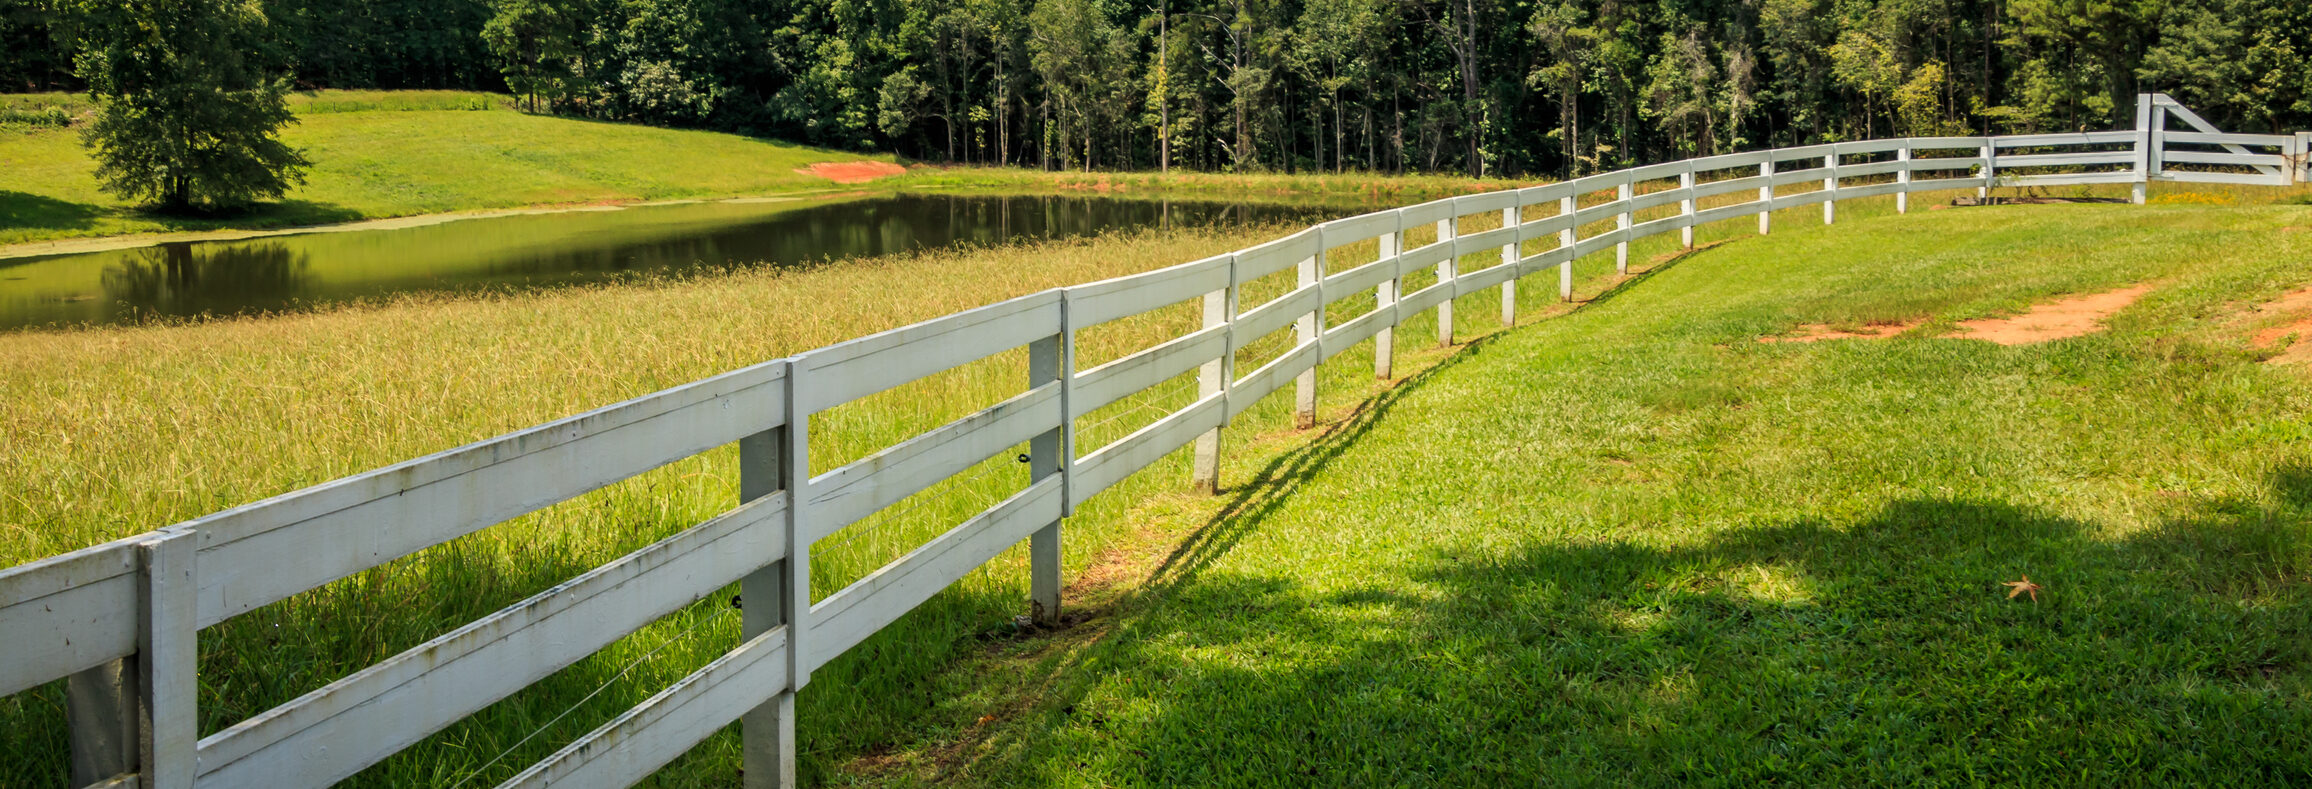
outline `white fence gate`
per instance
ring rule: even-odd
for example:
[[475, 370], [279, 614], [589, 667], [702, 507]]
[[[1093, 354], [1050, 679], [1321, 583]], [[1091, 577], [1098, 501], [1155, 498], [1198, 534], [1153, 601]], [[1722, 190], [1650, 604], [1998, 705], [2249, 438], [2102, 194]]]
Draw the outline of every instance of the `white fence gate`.
[[[1256, 402], [1293, 385], [1301, 421], [1314, 420], [1316, 364], [1370, 338], [1382, 343], [1377, 373], [1388, 377], [1390, 329], [1431, 310], [1450, 339], [1452, 298], [1499, 286], [1505, 322], [1515, 323], [1515, 283], [1555, 268], [1561, 295], [1570, 297], [1576, 260], [1612, 248], [1625, 269], [1629, 241], [1676, 231], [1690, 248], [1695, 226], [1753, 216], [1765, 234], [1774, 211], [1820, 203], [1827, 224], [1840, 200], [1893, 194], [1901, 211], [1917, 191], [2132, 182], [2137, 203], [2150, 180], [2278, 185], [2312, 180], [2305, 158], [2312, 136], [2222, 134], [2161, 94], [2140, 97], [2136, 129], [2101, 133], [1876, 140], [1724, 155], [1641, 167], [1564, 182], [1435, 201], [1329, 222], [1244, 250], [1128, 277], [1043, 292], [753, 366], [522, 431], [298, 491], [129, 538], [0, 571], [0, 695], [67, 678], [76, 784], [163, 787], [319, 786], [343, 779], [734, 581], [744, 590], [743, 644], [505, 783], [509, 786], [619, 786], [641, 779], [728, 723], [743, 720], [747, 785], [792, 784], [794, 693], [823, 665], [1022, 539], [1031, 541], [1031, 606], [1045, 620], [1059, 614], [1061, 522], [1080, 502], [1173, 451], [1196, 443], [1195, 482], [1208, 488], [1217, 477], [1219, 429]], [[733, 441], [741, 446], [742, 502], [730, 511], [208, 737], [197, 737], [195, 636], [202, 627]], [[1015, 397], [826, 473], [810, 476], [809, 415], [1021, 346], [1030, 354], [1030, 378]], [[813, 542], [1022, 442], [1031, 445], [1032, 483], [820, 603], [808, 597]], [[1193, 299], [1204, 304], [1204, 328], [1106, 364], [1078, 370], [1073, 337], [1084, 328]], [[1199, 399], [1128, 436], [1079, 456], [1074, 445], [1077, 417], [1191, 371], [1199, 372]], [[1233, 369], [1239, 348], [1292, 326], [1294, 346], [1246, 373]], [[1263, 304], [1240, 304], [1240, 285], [1291, 268], [1299, 286]], [[1330, 249], [1377, 238], [1379, 260], [1334, 272]], [[1373, 291], [1374, 310], [1327, 325], [1325, 306]], [[1463, 217], [1499, 215], [1502, 228], [1461, 234]], [[1406, 230], [1435, 225], [1436, 241], [1406, 250]], [[1435, 284], [1402, 294], [1404, 276], [1434, 268]], [[1555, 240], [1552, 248], [1527, 256], [1522, 247]], [[2194, 130], [2167, 131], [2170, 115]]]

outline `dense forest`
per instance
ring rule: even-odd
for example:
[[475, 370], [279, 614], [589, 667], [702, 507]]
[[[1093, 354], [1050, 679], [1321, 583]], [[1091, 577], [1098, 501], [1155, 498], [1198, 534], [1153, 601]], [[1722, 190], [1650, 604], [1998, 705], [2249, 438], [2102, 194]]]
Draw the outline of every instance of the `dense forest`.
[[[2312, 127], [2312, 3], [2298, 0], [1058, 0], [250, 0], [264, 7], [273, 62], [301, 88], [445, 88], [506, 90], [537, 111], [634, 122], [719, 129], [943, 161], [1077, 168], [1453, 171], [1492, 175], [1561, 174], [1728, 150], [1888, 135], [2092, 129], [2130, 124], [2136, 91], [2166, 91], [2235, 132]], [[43, 0], [0, 0], [0, 90], [78, 89], [71, 53], [58, 50], [68, 19]]]

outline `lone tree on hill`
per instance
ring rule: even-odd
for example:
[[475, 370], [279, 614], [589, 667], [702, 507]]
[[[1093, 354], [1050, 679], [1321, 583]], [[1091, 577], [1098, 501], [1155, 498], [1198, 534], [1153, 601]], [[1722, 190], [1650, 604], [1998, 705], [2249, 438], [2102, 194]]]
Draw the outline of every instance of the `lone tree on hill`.
[[150, 201], [174, 211], [239, 207], [261, 198], [276, 198], [303, 181], [308, 160], [278, 139], [278, 129], [295, 120], [286, 105], [287, 79], [264, 64], [266, 17], [256, 0], [58, 0], [59, 15], [76, 51], [75, 66], [99, 105], [99, 114], [82, 138], [100, 161], [96, 174], [107, 190], [128, 199]]

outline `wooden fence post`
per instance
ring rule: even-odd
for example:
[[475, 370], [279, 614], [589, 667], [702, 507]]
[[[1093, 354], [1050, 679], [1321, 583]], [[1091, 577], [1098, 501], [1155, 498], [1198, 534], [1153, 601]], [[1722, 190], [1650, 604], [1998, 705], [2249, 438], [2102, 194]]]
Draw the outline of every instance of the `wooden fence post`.
[[1996, 183], [1995, 168], [1995, 161], [1996, 145], [1995, 138], [1987, 138], [1981, 149], [1981, 154], [1983, 161], [1984, 176], [1983, 183], [1978, 188], [1978, 199], [1980, 203], [1988, 203], [1989, 189]]
[[133, 655], [70, 675], [66, 685], [66, 707], [70, 744], [70, 778], [72, 786], [89, 786], [119, 775], [139, 772], [138, 744], [141, 739], [137, 695], [140, 656]]
[[[1219, 455], [1223, 428], [1216, 427], [1198, 436], [1195, 443], [1191, 485], [1194, 490], [1215, 496], [1219, 490]], [[1230, 263], [1231, 287], [1204, 295], [1202, 326], [1207, 329], [1231, 322], [1234, 311], [1232, 296], [1234, 280], [1234, 259]], [[1198, 371], [1198, 400], [1224, 392], [1228, 382], [1230, 353], [1224, 350], [1221, 356], [1201, 365]], [[1073, 376], [1073, 365], [1069, 364], [1068, 375]]]
[[[788, 789], [797, 785], [795, 766], [795, 695], [790, 688], [744, 714], [741, 719], [743, 784], [749, 789]], [[787, 439], [791, 432], [784, 426], [743, 437], [740, 442], [740, 492], [742, 502], [782, 493], [791, 477], [784, 467], [790, 455]], [[785, 560], [773, 562], [744, 577], [741, 582], [742, 643], [788, 622], [787, 592], [792, 587], [788, 572], [793, 564]], [[801, 497], [792, 496], [787, 506], [795, 507]]]
[[2131, 186], [2131, 202], [2140, 205], [2147, 203], [2147, 190], [2151, 169], [2151, 158], [2153, 154], [2152, 123], [2153, 104], [2151, 94], [2139, 92], [2135, 118], [2136, 131], [2133, 167], [2135, 179]]
[[1633, 183], [1625, 176], [1624, 180], [1617, 188], [1617, 201], [1622, 204], [1622, 209], [1616, 216], [1616, 228], [1618, 232], [1624, 232], [1625, 236], [1616, 244], [1616, 275], [1626, 275], [1628, 270], [1628, 241], [1625, 234], [1632, 224], [1632, 216], [1628, 205], [1633, 196]]
[[[1030, 535], [1030, 590], [1032, 617], [1040, 625], [1054, 625], [1059, 622], [1061, 603], [1062, 559], [1062, 520], [1056, 519]], [[1067, 335], [1065, 307], [1063, 303], [1060, 333], [1032, 342], [1029, 346], [1030, 371], [1027, 389], [1031, 390], [1051, 383], [1060, 383], [1069, 374], [1065, 350]], [[1063, 414], [1060, 424], [1030, 440], [1030, 484], [1055, 474], [1065, 474], [1067, 464], [1064, 435], [1068, 427], [1063, 396]]]
[[1839, 165], [1839, 157], [1834, 148], [1832, 153], [1824, 157], [1824, 166], [1826, 173], [1823, 183], [1825, 198], [1823, 202], [1823, 218], [1826, 225], [1834, 224], [1836, 211], [1836, 194], [1838, 187], [1837, 169]]
[[168, 529], [136, 544], [140, 583], [136, 615], [136, 654], [67, 677], [67, 714], [71, 738], [70, 771], [74, 785], [97, 783], [128, 773], [142, 779], [127, 785], [161, 789], [191, 789], [197, 773], [198, 721], [196, 532]]
[[1680, 188], [1684, 196], [1680, 202], [1680, 212], [1685, 224], [1681, 229], [1681, 244], [1683, 249], [1690, 250], [1695, 246], [1695, 235], [1692, 222], [1697, 206], [1693, 193], [1696, 177], [1690, 161], [1685, 171], [1680, 174]]
[[[1512, 276], [1504, 280], [1502, 287], [1502, 322], [1504, 327], [1513, 327], [1516, 322], [1516, 277]], [[1519, 243], [1513, 230], [1510, 242], [1501, 249], [1501, 266], [1515, 266], [1519, 259]], [[1520, 223], [1520, 210], [1515, 204], [1502, 210], [1503, 227], [1515, 229]]]
[[142, 707], [139, 755], [147, 789], [192, 789], [197, 771], [198, 720], [196, 532], [168, 531], [137, 545], [145, 569], [139, 640], [139, 695]]
[[2160, 104], [2158, 96], [2151, 97], [2150, 127], [2148, 134], [2148, 172], [2147, 179], [2159, 177], [2164, 171], [2165, 126], [2170, 112]]
[[2300, 132], [2295, 136], [2296, 140], [2295, 150], [2297, 165], [2297, 175], [2296, 179], [2298, 183], [2312, 183], [2312, 132]]
[[[1457, 276], [1458, 257], [1451, 245], [1453, 239], [1458, 237], [1458, 215], [1437, 221], [1437, 231], [1439, 243], [1447, 244], [1446, 256], [1436, 267], [1437, 280], [1438, 284], [1450, 284]], [[1454, 300], [1450, 292], [1436, 307], [1438, 342], [1439, 346], [1451, 346], [1454, 336]]]
[[[1396, 322], [1392, 320], [1375, 333], [1375, 375], [1378, 380], [1386, 381], [1393, 379], [1393, 328]], [[1376, 309], [1387, 309], [1396, 303], [1401, 285], [1401, 278], [1392, 276], [1383, 280], [1376, 288]], [[1385, 261], [1400, 254], [1401, 230], [1382, 234], [1378, 239], [1379, 251], [1378, 259]]]
[[784, 425], [741, 439], [741, 494], [744, 499], [779, 493], [788, 496], [783, 532], [784, 558], [742, 578], [742, 636], [750, 638], [775, 627], [787, 628], [784, 688], [741, 716], [743, 783], [746, 789], [789, 789], [798, 785], [796, 766], [796, 693], [809, 682], [805, 639], [810, 601], [810, 542], [804, 539], [808, 514], [804, 493], [809, 479], [809, 412], [803, 407], [803, 366], [788, 360], [784, 374]]
[[1578, 195], [1569, 195], [1560, 199], [1560, 214], [1568, 218], [1567, 227], [1561, 230], [1559, 240], [1560, 247], [1569, 251], [1566, 258], [1559, 266], [1561, 300], [1569, 302], [1573, 300], [1573, 251], [1578, 239], [1578, 228], [1573, 224], [1579, 220], [1573, 218], [1578, 212]]
[[166, 529], [136, 544], [140, 584], [136, 614], [137, 650], [133, 656], [72, 675], [67, 680], [67, 715], [71, 728], [71, 776], [76, 786], [100, 782], [130, 772], [142, 779], [128, 785], [164, 789], [191, 789], [196, 778], [198, 735], [196, 532]]
[[1775, 173], [1775, 161], [1770, 158], [1760, 164], [1760, 176], [1767, 180], [1758, 190], [1758, 199], [1761, 205], [1758, 217], [1758, 234], [1767, 235], [1770, 231], [1773, 194], [1772, 178]]
[[[1316, 287], [1319, 292], [1316, 307], [1296, 321], [1296, 347], [1319, 342], [1321, 335], [1325, 303], [1321, 293], [1321, 272], [1320, 261], [1324, 254], [1321, 228], [1318, 232], [1318, 253], [1299, 262], [1297, 269], [1297, 288]], [[1296, 428], [1305, 429], [1313, 427], [1317, 420], [1317, 367], [1313, 363], [1310, 368], [1297, 375], [1295, 381], [1296, 398], [1295, 417]]]
[[1908, 214], [1908, 197], [1912, 175], [1911, 165], [1912, 151], [1908, 140], [1905, 140], [1902, 147], [1897, 150], [1897, 160], [1899, 164], [1897, 172], [1898, 189], [1895, 196], [1898, 214]]

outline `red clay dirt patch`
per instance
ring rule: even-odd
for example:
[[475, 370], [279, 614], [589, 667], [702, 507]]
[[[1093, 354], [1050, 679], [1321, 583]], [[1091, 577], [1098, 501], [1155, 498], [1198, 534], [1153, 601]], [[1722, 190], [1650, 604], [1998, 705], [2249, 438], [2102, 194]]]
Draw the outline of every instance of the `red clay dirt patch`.
[[1847, 331], [1836, 329], [1827, 324], [1803, 324], [1795, 328], [1795, 333], [1790, 335], [1761, 337], [1757, 342], [1768, 343], [1798, 342], [1803, 343], [1842, 339], [1881, 339], [1891, 337], [1923, 324], [1924, 319], [1896, 323], [1873, 324], [1862, 327], [1859, 331]]
[[892, 163], [865, 161], [848, 162], [823, 162], [812, 164], [806, 169], [797, 169], [799, 173], [821, 177], [843, 184], [863, 183], [886, 177], [905, 174], [906, 170], [903, 166]]
[[1952, 338], [1984, 340], [2003, 345], [2022, 345], [2080, 336], [2100, 330], [2105, 319], [2130, 305], [2154, 288], [2150, 285], [2138, 285], [2117, 290], [2059, 300], [2042, 304], [2021, 315], [2008, 318], [1991, 318], [1960, 322], [1958, 331], [1944, 336]]
[[2283, 348], [2282, 352], [2265, 361], [2270, 364], [2294, 364], [2312, 362], [2312, 287], [2284, 295], [2279, 299], [2257, 307], [2254, 312], [2256, 317], [2287, 316], [2287, 322], [2257, 330], [2251, 340], [2252, 346], [2259, 349]]

